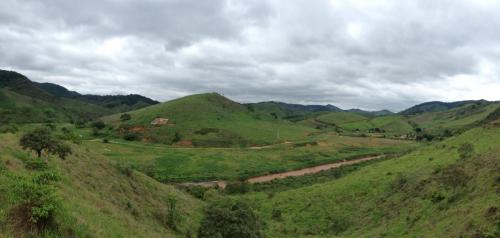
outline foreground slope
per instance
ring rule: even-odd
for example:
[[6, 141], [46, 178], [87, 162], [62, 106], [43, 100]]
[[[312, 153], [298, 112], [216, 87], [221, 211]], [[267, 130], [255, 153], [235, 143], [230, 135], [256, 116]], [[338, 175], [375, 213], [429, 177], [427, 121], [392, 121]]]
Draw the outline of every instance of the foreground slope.
[[[195, 145], [204, 146], [226, 146], [266, 144], [302, 138], [315, 130], [278, 119], [264, 119], [260, 118], [246, 107], [215, 93], [209, 93], [189, 96], [130, 112], [131, 120], [120, 122], [121, 113], [105, 118], [107, 122], [118, 125], [123, 124], [136, 131], [140, 132], [142, 138], [155, 142], [170, 143], [181, 141], [187, 141]], [[168, 125], [156, 126], [151, 126], [151, 122], [156, 118], [164, 118], [169, 120]]]
[[[270, 195], [259, 193], [242, 196], [254, 201], [268, 223], [267, 232], [269, 237], [288, 237], [292, 236], [311, 237], [486, 237], [498, 237], [500, 233], [500, 143], [500, 126], [489, 123], [442, 142], [429, 145], [402, 157], [388, 160], [364, 167], [339, 179], [297, 189], [291, 189]], [[472, 143], [474, 151], [472, 157], [460, 158], [457, 150], [465, 143]]]
[[[58, 196], [61, 202], [61, 206], [57, 211], [54, 224], [42, 231], [50, 236], [73, 237], [181, 237], [192, 235], [192, 231], [196, 229], [200, 214], [200, 202], [186, 194], [172, 187], [158, 182], [138, 172], [118, 166], [100, 155], [72, 144], [73, 155], [64, 160], [54, 157], [49, 158], [49, 167], [44, 169], [42, 164], [35, 162], [41, 160], [20, 149], [17, 145], [18, 137], [11, 134], [0, 134], [0, 192], [0, 237], [9, 237], [14, 234], [21, 236], [27, 236], [31, 232], [14, 225], [19, 216], [11, 212], [15, 207], [8, 191], [19, 184], [12, 181], [13, 177], [20, 176], [28, 178], [49, 171], [59, 174], [61, 181], [56, 183]], [[33, 231], [36, 237], [41, 234]]]

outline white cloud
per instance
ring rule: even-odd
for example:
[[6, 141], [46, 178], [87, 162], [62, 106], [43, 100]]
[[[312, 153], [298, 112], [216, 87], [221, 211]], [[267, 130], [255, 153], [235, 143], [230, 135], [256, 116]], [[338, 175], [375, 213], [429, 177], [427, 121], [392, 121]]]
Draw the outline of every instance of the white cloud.
[[[216, 91], [240, 101], [278, 100], [295, 103], [329, 103], [347, 108], [351, 107], [400, 110], [419, 102], [431, 100], [500, 99], [500, 67], [496, 62], [500, 62], [500, 15], [500, 1], [475, 0], [411, 1], [381, 0], [372, 1], [316, 0], [225, 0], [203, 1], [190, 0], [144, 1], [102, 1], [92, 0], [76, 2], [59, 0], [40, 1], [20, 0], [5, 0], [0, 11], [0, 68], [14, 69], [38, 81], [50, 81], [84, 93], [139, 93], [160, 100], [166, 100], [193, 93]], [[24, 14], [12, 14], [6, 9], [16, 9]]]

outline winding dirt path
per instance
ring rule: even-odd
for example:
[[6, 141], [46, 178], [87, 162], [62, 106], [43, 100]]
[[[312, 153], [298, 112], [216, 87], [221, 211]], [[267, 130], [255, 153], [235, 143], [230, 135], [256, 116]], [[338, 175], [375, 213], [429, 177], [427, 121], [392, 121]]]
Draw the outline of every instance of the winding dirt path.
[[[346, 160], [312, 167], [296, 170], [285, 172], [266, 175], [253, 177], [246, 180], [246, 182], [252, 183], [262, 183], [271, 181], [277, 179], [281, 179], [289, 177], [294, 177], [303, 176], [309, 174], [319, 173], [319, 172], [348, 165], [351, 165], [377, 159], [384, 158], [383, 154], [378, 156], [373, 156], [350, 160]], [[181, 185], [188, 186], [216, 187], [217, 186], [223, 189], [226, 187], [227, 183], [226, 181], [206, 181], [204, 182], [189, 182], [181, 183]]]
[[331, 169], [340, 167], [342, 166], [355, 164], [376, 159], [382, 158], [382, 156], [371, 156], [373, 157], [368, 157], [357, 159], [350, 160], [321, 165], [302, 169], [291, 171], [273, 174], [254, 177], [247, 179], [247, 182], [252, 183], [260, 183], [267, 182], [271, 181], [275, 179], [281, 179], [289, 177], [295, 177], [302, 176], [308, 174], [312, 174]]

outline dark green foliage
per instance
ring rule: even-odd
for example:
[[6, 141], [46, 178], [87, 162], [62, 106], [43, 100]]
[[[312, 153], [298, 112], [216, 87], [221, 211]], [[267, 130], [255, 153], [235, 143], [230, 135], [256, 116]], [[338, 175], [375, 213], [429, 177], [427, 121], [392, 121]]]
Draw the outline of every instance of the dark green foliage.
[[68, 145], [60, 141], [57, 141], [56, 143], [52, 145], [49, 149], [49, 153], [56, 155], [61, 159], [63, 160], [67, 159], [65, 158], [72, 153], [71, 147]]
[[140, 137], [139, 134], [138, 134], [134, 132], [126, 132], [123, 137], [123, 139], [130, 141], [134, 141], [139, 140]]
[[23, 135], [20, 141], [20, 145], [21, 145], [23, 149], [29, 149], [35, 151], [38, 157], [42, 157], [41, 156], [42, 151], [46, 150], [47, 152], [53, 145], [54, 147], [54, 141], [49, 130], [46, 128], [38, 128], [33, 131]]
[[181, 137], [179, 132], [175, 132], [174, 137], [172, 141], [174, 143], [181, 141]]
[[173, 230], [176, 231], [178, 230], [178, 225], [181, 221], [182, 217], [178, 209], [177, 208], [177, 200], [176, 200], [173, 198], [169, 198], [168, 201], [168, 213], [166, 221], [167, 226]]
[[132, 177], [133, 176], [133, 172], [134, 170], [132, 166], [131, 165], [118, 163], [117, 166], [117, 167], [120, 172], [128, 177]]
[[336, 235], [337, 235], [348, 229], [349, 224], [348, 222], [345, 218], [339, 217], [333, 217], [335, 218], [330, 218], [331, 220], [329, 226], [328, 224], [327, 232], [330, 232]]
[[9, 188], [9, 199], [13, 206], [9, 213], [11, 225], [17, 229], [29, 230], [36, 229], [43, 229], [52, 224], [55, 212], [60, 207], [60, 201], [56, 194], [56, 189], [52, 184], [53, 182], [58, 180], [58, 176], [50, 172], [44, 172], [31, 178], [16, 176], [11, 176], [12, 182]]
[[185, 191], [195, 197], [199, 199], [204, 199], [204, 196], [205, 194], [210, 188], [205, 187], [201, 186], [179, 186], [179, 188]]
[[103, 129], [107, 126], [106, 125], [103, 121], [99, 120], [97, 121], [95, 121], [91, 123], [91, 127], [94, 128], [98, 129], [99, 130]]
[[14, 134], [17, 133], [18, 129], [16, 125], [14, 124], [4, 124], [0, 126], [0, 133], [10, 133]]
[[272, 219], [277, 220], [281, 220], [282, 218], [282, 214], [281, 210], [280, 210], [276, 208], [275, 207], [272, 211]]
[[442, 170], [435, 176], [437, 176], [437, 180], [446, 187], [454, 189], [465, 186], [469, 180], [470, 179], [468, 175], [465, 171], [463, 167], [459, 165], [452, 165]]
[[203, 128], [194, 132], [196, 133], [194, 134], [205, 135], [209, 133], [217, 133], [221, 130], [217, 128]]
[[198, 237], [203, 238], [210, 238], [214, 237], [221, 238], [256, 238], [263, 237], [261, 224], [257, 215], [251, 207], [246, 203], [240, 200], [224, 199], [210, 204], [205, 210], [205, 214], [198, 232]]
[[458, 153], [460, 158], [463, 159], [471, 158], [473, 156], [474, 152], [474, 148], [473, 144], [469, 143], [465, 143], [461, 145], [460, 146], [457, 150]]
[[120, 118], [121, 121], [126, 121], [131, 120], [131, 115], [127, 113], [125, 113], [121, 115]]
[[249, 192], [252, 190], [252, 184], [249, 183], [245, 181], [240, 182], [239, 180], [238, 182], [234, 182], [228, 183], [225, 189], [225, 192], [229, 194], [237, 194], [237, 193], [241, 194]]
[[24, 135], [20, 140], [20, 144], [23, 149], [27, 149], [35, 151], [38, 157], [40, 158], [43, 151], [45, 151], [51, 154], [58, 155], [61, 159], [65, 159], [70, 153], [71, 155], [71, 150], [70, 146], [66, 144], [61, 141], [54, 138], [51, 133], [47, 128], [38, 128]]
[[25, 166], [25, 168], [32, 170], [44, 170], [48, 168], [48, 164], [39, 159], [35, 159], [30, 156], [31, 157], [29, 157], [23, 161]]

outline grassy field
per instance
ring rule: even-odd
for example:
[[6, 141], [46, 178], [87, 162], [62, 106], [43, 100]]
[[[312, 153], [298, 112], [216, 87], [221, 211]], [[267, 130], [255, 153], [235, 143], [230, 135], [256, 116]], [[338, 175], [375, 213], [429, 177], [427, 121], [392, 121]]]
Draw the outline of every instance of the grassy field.
[[116, 161], [138, 169], [152, 175], [160, 181], [200, 181], [217, 179], [234, 180], [275, 172], [279, 172], [346, 159], [357, 158], [370, 155], [396, 152], [415, 147], [414, 143], [407, 141], [393, 140], [377, 138], [347, 137], [342, 137], [332, 134], [324, 134], [315, 137], [311, 137], [309, 141], [298, 141], [261, 148], [178, 148], [159, 145], [151, 145], [139, 143], [132, 143], [123, 141], [114, 143], [103, 143], [99, 141], [85, 142], [84, 146], [100, 153]]
[[[376, 163], [361, 168], [340, 178], [296, 189], [292, 188], [281, 192], [251, 193], [239, 197], [251, 200], [267, 223], [267, 236], [272, 237], [405, 237], [491, 237], [500, 232], [496, 227], [500, 217], [498, 209], [500, 202], [499, 190], [500, 148], [500, 127], [474, 129], [454, 138], [423, 147], [405, 156]], [[464, 143], [474, 143], [475, 155], [467, 159], [458, 159], [457, 148]]]

